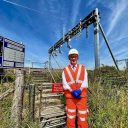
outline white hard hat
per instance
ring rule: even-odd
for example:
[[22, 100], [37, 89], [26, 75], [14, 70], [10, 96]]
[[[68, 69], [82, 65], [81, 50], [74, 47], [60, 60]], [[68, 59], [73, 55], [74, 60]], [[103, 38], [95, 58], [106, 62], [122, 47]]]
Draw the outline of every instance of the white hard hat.
[[79, 55], [78, 51], [75, 49], [70, 49], [68, 55], [75, 54]]

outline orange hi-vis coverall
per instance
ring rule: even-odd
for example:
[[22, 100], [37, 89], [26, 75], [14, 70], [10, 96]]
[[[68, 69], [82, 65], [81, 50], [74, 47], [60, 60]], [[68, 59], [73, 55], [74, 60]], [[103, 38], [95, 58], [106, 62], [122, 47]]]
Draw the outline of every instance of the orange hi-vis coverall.
[[[76, 64], [75, 67], [75, 71], [72, 67], [72, 65], [68, 65], [68, 66], [64, 68], [62, 75], [63, 84], [64, 92], [66, 99], [66, 106], [67, 122], [67, 127], [65, 128], [75, 128], [75, 124], [76, 116], [78, 117], [78, 128], [89, 128], [87, 121], [88, 113], [89, 113], [87, 103], [87, 89], [88, 85], [87, 78], [87, 74], [86, 70], [84, 66], [79, 64]], [[82, 91], [80, 97], [82, 98], [78, 99], [74, 98], [69, 90], [75, 90], [79, 89], [82, 88]]]

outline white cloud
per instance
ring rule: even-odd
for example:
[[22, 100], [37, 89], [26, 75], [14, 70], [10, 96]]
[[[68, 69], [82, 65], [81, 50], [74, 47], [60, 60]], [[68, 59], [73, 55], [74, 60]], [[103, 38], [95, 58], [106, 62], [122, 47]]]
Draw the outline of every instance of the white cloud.
[[128, 4], [127, 0], [121, 0], [119, 3], [118, 1], [116, 5], [113, 5], [112, 10], [112, 12], [109, 19], [111, 20], [109, 21], [111, 21], [109, 26], [107, 27], [109, 28], [106, 35], [109, 36], [110, 33], [112, 32], [116, 25], [119, 20], [121, 20], [122, 13], [126, 10], [127, 11]]
[[43, 13], [42, 12], [37, 10], [23, 5], [13, 2], [12, 2], [8, 0], [2, 0], [2, 1], [7, 3], [10, 4], [23, 8], [28, 10], [31, 11], [41, 14], [45, 14]]
[[81, 0], [74, 0], [72, 8], [72, 19], [71, 17], [72, 23], [71, 21], [72, 25], [75, 25], [75, 22], [79, 13], [79, 11]]
[[116, 39], [111, 41], [111, 43], [117, 43], [122, 40], [128, 38], [128, 35], [118, 35], [120, 36], [116, 38]]
[[[127, 14], [128, 2], [125, 0], [120, 0], [122, 1], [117, 1], [113, 2], [115, 3], [114, 5], [112, 1], [112, 3], [108, 4], [108, 6], [111, 10], [112, 13], [109, 16], [110, 25], [107, 26], [108, 30], [107, 31], [107, 39], [109, 36], [109, 44], [111, 48], [113, 53], [117, 60], [118, 59], [125, 58], [128, 50], [128, 47], [126, 41], [124, 39], [128, 38], [127, 31], [127, 27], [126, 27], [127, 25], [126, 20], [128, 16]], [[111, 56], [110, 59], [108, 58], [105, 57], [107, 56], [109, 55], [109, 51], [107, 50], [106, 45], [103, 41], [104, 40], [102, 40], [100, 48], [102, 52], [102, 60], [104, 57], [106, 58], [105, 61], [106, 63], [110, 62], [111, 59]], [[122, 20], [124, 21], [124, 24], [121, 23], [123, 23]], [[125, 43], [125, 47], [124, 45]], [[102, 48], [103, 46], [103, 50]]]

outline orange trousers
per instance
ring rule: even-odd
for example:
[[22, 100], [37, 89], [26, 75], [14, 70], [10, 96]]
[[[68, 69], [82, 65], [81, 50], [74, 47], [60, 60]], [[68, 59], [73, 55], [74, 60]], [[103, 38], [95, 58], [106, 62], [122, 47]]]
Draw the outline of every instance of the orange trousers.
[[75, 121], [77, 116], [77, 122], [78, 128], [89, 128], [88, 122], [87, 121], [88, 113], [89, 113], [87, 105], [87, 98], [76, 99], [74, 98], [67, 98], [66, 101], [66, 107], [67, 121], [66, 128], [75, 128]]

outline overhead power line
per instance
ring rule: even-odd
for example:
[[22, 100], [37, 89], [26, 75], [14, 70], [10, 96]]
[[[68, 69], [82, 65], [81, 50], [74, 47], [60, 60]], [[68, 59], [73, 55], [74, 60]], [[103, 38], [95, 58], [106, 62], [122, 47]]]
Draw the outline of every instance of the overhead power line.
[[56, 55], [56, 52], [58, 48], [60, 51], [60, 47], [66, 42], [68, 43], [67, 47], [69, 47], [69, 44], [68, 44], [71, 39], [72, 38], [78, 34], [84, 29], [86, 28], [86, 30], [88, 26], [92, 24], [94, 25], [94, 32], [95, 48], [94, 52], [95, 58], [95, 68], [99, 68], [100, 66], [99, 48], [99, 29], [103, 37], [109, 51], [115, 65], [118, 70], [119, 70], [119, 69], [114, 56], [110, 47], [107, 39], [102, 27], [100, 23], [100, 13], [98, 12], [98, 8], [97, 8], [94, 10], [82, 20], [80, 20], [80, 22], [74, 27], [70, 30], [52, 46], [48, 51], [50, 57], [49, 58], [49, 63], [51, 60], [51, 55], [54, 54]]
[[21, 7], [34, 12], [41, 14], [43, 14], [43, 13], [39, 11], [26, 6], [13, 2], [6, 0], [4, 0], [2, 1], [16, 6]]

